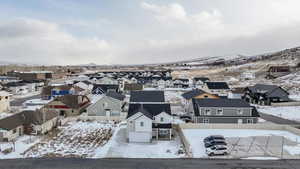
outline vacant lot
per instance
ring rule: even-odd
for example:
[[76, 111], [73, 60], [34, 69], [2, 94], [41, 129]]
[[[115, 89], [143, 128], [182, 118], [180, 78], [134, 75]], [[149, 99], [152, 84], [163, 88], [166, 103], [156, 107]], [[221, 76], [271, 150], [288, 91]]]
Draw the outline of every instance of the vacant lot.
[[66, 125], [59, 128], [59, 132], [53, 136], [45, 139], [39, 143], [35, 145], [25, 153], [25, 157], [93, 157], [94, 153], [98, 148], [104, 146], [108, 142], [112, 135], [114, 127], [116, 126], [112, 123], [92, 122], [73, 121]]

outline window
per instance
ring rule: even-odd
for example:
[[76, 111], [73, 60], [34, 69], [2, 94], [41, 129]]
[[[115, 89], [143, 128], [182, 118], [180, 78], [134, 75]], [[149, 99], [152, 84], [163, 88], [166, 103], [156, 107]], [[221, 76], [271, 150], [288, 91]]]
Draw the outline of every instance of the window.
[[243, 114], [243, 110], [241, 109], [237, 109], [237, 113], [238, 115], [242, 115]]
[[209, 119], [203, 119], [203, 123], [209, 123]]
[[8, 99], [8, 96], [6, 96], [5, 99]]
[[253, 122], [253, 119], [247, 119], [247, 123], [250, 124], [254, 123]]
[[205, 114], [203, 115], [210, 115], [211, 113], [210, 109], [205, 109], [205, 113], [204, 111]]
[[13, 132], [14, 135], [17, 131], [17, 129], [14, 129]]
[[206, 95], [204, 95], [204, 98], [208, 98], [208, 96]]
[[163, 122], [164, 120], [164, 118], [162, 116], [160, 119], [160, 122]]
[[216, 114], [219, 115], [223, 115], [223, 109], [217, 109], [217, 110]]
[[144, 126], [144, 122], [140, 122], [140, 126], [143, 127]]

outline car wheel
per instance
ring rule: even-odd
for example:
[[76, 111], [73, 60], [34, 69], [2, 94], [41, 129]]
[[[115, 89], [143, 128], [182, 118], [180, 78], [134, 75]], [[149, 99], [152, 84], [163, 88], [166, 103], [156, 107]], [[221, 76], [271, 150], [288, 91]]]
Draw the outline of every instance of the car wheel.
[[228, 153], [226, 152], [222, 155], [228, 155]]
[[209, 153], [208, 156], [213, 156], [214, 154], [213, 153]]

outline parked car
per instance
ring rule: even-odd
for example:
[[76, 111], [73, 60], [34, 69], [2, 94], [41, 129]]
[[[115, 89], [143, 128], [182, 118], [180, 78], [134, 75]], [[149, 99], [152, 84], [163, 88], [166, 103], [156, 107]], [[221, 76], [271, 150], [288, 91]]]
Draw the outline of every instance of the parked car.
[[222, 147], [216, 146], [211, 146], [213, 147], [206, 148], [206, 153], [208, 156], [219, 155], [226, 155], [228, 154], [227, 147], [220, 146]]
[[213, 140], [213, 141], [205, 143], [204, 146], [205, 144], [205, 148], [208, 148], [213, 146], [217, 146], [226, 147], [227, 146], [227, 142], [226, 144], [225, 140]]
[[225, 143], [225, 138], [221, 135], [212, 135], [207, 137], [203, 140], [204, 142], [204, 144], [209, 142], [216, 141], [224, 141]]

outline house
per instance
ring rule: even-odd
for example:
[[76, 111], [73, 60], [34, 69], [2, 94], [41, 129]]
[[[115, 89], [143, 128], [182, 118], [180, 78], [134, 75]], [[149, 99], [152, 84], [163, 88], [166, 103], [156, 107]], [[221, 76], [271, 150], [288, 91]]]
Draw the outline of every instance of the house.
[[164, 103], [156, 104], [138, 103], [136, 104], [134, 103], [129, 105], [129, 108], [127, 118], [127, 138], [129, 142], [151, 142], [152, 138], [159, 139], [171, 139], [172, 135], [172, 120], [170, 104]]
[[98, 120], [100, 118], [104, 120], [117, 120], [117, 121], [125, 119], [126, 115], [123, 112], [123, 108], [125, 104], [124, 100], [125, 98], [125, 96], [113, 91], [109, 91], [108, 93], [99, 99], [94, 103], [87, 107], [87, 112], [88, 116], [97, 116]]
[[111, 84], [94, 84], [92, 91], [92, 94], [95, 95], [99, 95], [107, 93], [108, 91], [112, 91], [119, 92], [119, 85]]
[[177, 78], [178, 79], [174, 79], [173, 82], [173, 87], [176, 88], [188, 88], [189, 86], [189, 79]]
[[209, 93], [215, 94], [221, 96], [227, 96], [230, 90], [230, 89], [227, 83], [225, 82], [205, 82], [205, 84], [203, 90], [204, 90]]
[[245, 101], [241, 99], [192, 99], [193, 109], [191, 109], [189, 113], [191, 114], [192, 120], [196, 123], [235, 123], [239, 124], [244, 123], [257, 123], [257, 122], [259, 115], [255, 107], [251, 106], [250, 104]]
[[286, 75], [290, 73], [291, 73], [290, 67], [288, 66], [270, 66], [267, 72], [267, 78], [270, 78], [271, 79]]
[[184, 97], [184, 103], [183, 101], [184, 107], [185, 112], [187, 112], [187, 111], [192, 104], [191, 105], [193, 97], [195, 99], [204, 99], [208, 98], [213, 99], [220, 99], [220, 97], [216, 95], [208, 93], [200, 89], [194, 89], [190, 91], [188, 91], [182, 94], [183, 99]]
[[10, 94], [8, 92], [4, 91], [0, 91], [0, 113], [2, 112], [6, 112], [10, 110]]
[[44, 80], [51, 79], [53, 75], [53, 72], [49, 71], [31, 71], [29, 72], [17, 72], [17, 76], [22, 80], [32, 81], [33, 80]]
[[97, 79], [97, 84], [105, 84], [114, 85], [118, 85], [119, 82], [115, 79], [111, 77], [104, 77], [102, 78], [98, 80]]
[[233, 88], [235, 89], [231, 89], [231, 90], [228, 94], [228, 98], [235, 99], [242, 99], [244, 96], [245, 88]]
[[255, 72], [250, 71], [246, 71], [242, 73], [241, 72], [240, 78], [243, 80], [250, 80], [255, 79], [256, 75], [255, 76]]
[[251, 86], [246, 88], [245, 91], [244, 99], [248, 102], [256, 104], [267, 105], [271, 105], [271, 103], [281, 102], [285, 102], [289, 101], [289, 93], [281, 87], [274, 85], [257, 84], [253, 86]]
[[193, 80], [193, 84], [195, 88], [201, 88], [199, 89], [203, 88], [203, 87], [205, 83], [206, 82], [210, 81], [210, 79], [206, 77], [194, 77]]
[[171, 139], [172, 135], [172, 123], [171, 125], [173, 119], [171, 113], [171, 108], [170, 104], [165, 102], [164, 91], [131, 91], [130, 102], [127, 117], [127, 137], [129, 142], [151, 142], [152, 138], [161, 139]]
[[123, 92], [127, 94], [128, 94], [132, 91], [138, 91], [143, 90], [143, 85], [142, 84], [134, 83], [125, 83], [124, 85]]
[[74, 86], [76, 86], [87, 91], [92, 91], [93, 88], [93, 84], [91, 82], [87, 81], [74, 81]]
[[57, 97], [52, 101], [43, 107], [43, 109], [52, 110], [56, 110], [58, 111], [60, 116], [75, 116], [80, 114], [85, 111], [86, 107], [87, 107], [90, 105], [90, 101], [88, 97], [83, 95], [68, 95], [70, 94], [62, 96]]
[[33, 111], [29, 110], [31, 111], [23, 111], [19, 113], [9, 116], [0, 120], [0, 141], [12, 141], [16, 139], [17, 137], [21, 136], [25, 133], [26, 134], [44, 134], [56, 127], [58, 123], [58, 113], [55, 111], [45, 111], [39, 110]]
[[47, 86], [42, 89], [41, 95], [42, 99], [47, 100], [53, 99], [53, 98], [66, 95], [72, 94], [77, 95], [75, 94], [79, 95], [83, 94], [84, 89], [79, 88], [81, 87], [70, 85], [61, 85], [57, 86]]
[[164, 91], [152, 91], [148, 90], [150, 91], [132, 91], [130, 95], [130, 103], [165, 103], [165, 100]]

